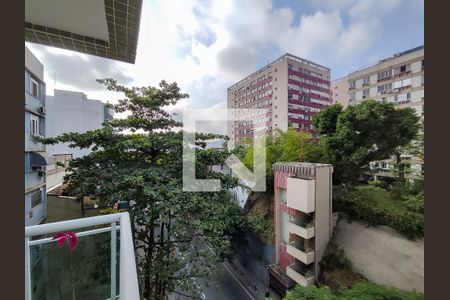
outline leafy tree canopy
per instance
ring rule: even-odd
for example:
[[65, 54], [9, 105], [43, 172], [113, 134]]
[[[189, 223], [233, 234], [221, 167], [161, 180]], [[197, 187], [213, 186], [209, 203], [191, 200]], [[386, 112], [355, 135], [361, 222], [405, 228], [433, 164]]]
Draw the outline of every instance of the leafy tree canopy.
[[[229, 246], [231, 237], [244, 221], [241, 211], [227, 190], [237, 185], [236, 180], [228, 176], [210, 172], [208, 166], [213, 164], [222, 163], [228, 155], [226, 151], [220, 152], [202, 149], [203, 141], [217, 136], [208, 134], [196, 134], [198, 148], [196, 152], [196, 174], [198, 178], [206, 178], [215, 177], [221, 180], [223, 190], [216, 192], [186, 192], [182, 190], [183, 146], [183, 132], [174, 130], [181, 125], [163, 108], [189, 96], [180, 91], [176, 83], [161, 82], [158, 87], [127, 87], [120, 85], [113, 79], [100, 80], [108, 90], [122, 93], [125, 97], [114, 105], [110, 105], [116, 113], [125, 113], [126, 117], [105, 122], [102, 128], [84, 133], [67, 133], [55, 138], [49, 138], [43, 141], [48, 144], [63, 142], [70, 142], [70, 147], [91, 148], [92, 152], [86, 156], [72, 160], [68, 168], [68, 174], [65, 178], [70, 192], [78, 196], [90, 195], [100, 199], [103, 205], [110, 206], [117, 201], [130, 201], [131, 206], [130, 213], [133, 227], [137, 257], [138, 270], [142, 289], [142, 296], [146, 299], [165, 299], [170, 292], [183, 293], [194, 297], [199, 295], [199, 288], [193, 279], [198, 277], [211, 278], [215, 263], [221, 260], [229, 254]], [[208, 245], [214, 250], [210, 251]]]
[[356, 181], [371, 161], [387, 159], [393, 155], [398, 147], [406, 146], [416, 137], [419, 126], [419, 119], [413, 108], [396, 109], [392, 103], [383, 103], [373, 100], [366, 100], [358, 105], [350, 106], [344, 109], [340, 104], [331, 105], [314, 116], [313, 123], [320, 136], [321, 143], [326, 150], [327, 160], [334, 165], [333, 180], [337, 183]]
[[[266, 155], [266, 181], [269, 193], [273, 188], [273, 172], [272, 167], [275, 162], [291, 162], [300, 161], [300, 151], [304, 162], [323, 162], [325, 154], [324, 149], [309, 133], [304, 132], [300, 132], [290, 127], [286, 132], [276, 129], [272, 135], [266, 137], [266, 143], [265, 147]], [[254, 151], [250, 141], [250, 147], [248, 147], [242, 160], [245, 165], [250, 169], [253, 167]], [[242, 151], [239, 147], [239, 153]]]

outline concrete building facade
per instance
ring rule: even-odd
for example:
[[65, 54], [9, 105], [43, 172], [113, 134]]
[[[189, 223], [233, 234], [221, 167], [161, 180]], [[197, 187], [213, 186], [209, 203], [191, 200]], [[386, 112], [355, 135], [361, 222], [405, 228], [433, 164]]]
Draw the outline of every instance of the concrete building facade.
[[[47, 114], [46, 127], [47, 137], [55, 137], [64, 133], [76, 132], [81, 133], [101, 128], [104, 121], [112, 119], [113, 116], [112, 109], [108, 107], [101, 101], [88, 99], [85, 93], [61, 90], [54, 90], [54, 96], [47, 96]], [[54, 157], [55, 162], [63, 162], [66, 166], [71, 159], [81, 157], [90, 153], [90, 149], [69, 148], [68, 143], [61, 143], [47, 146], [47, 152]], [[62, 183], [63, 177], [65, 173], [65, 168], [55, 164], [48, 165], [47, 176], [47, 185], [49, 190]]]
[[275, 264], [269, 267], [269, 286], [281, 296], [285, 295], [287, 290], [295, 284], [306, 286], [314, 284], [319, 274], [319, 263], [322, 258], [329, 240], [331, 239], [333, 229], [332, 214], [332, 166], [328, 164], [323, 164], [297, 163], [275, 163], [273, 167], [274, 171], [274, 187], [275, 191], [274, 200], [275, 232]]
[[25, 140], [25, 226], [38, 224], [45, 220], [47, 214], [46, 201], [46, 166], [50, 161], [49, 157], [46, 152], [46, 147], [41, 143], [35, 141], [35, 137], [45, 137], [46, 133], [45, 127], [46, 121], [46, 86], [44, 80], [44, 67], [40, 62], [26, 46], [25, 49]]
[[348, 106], [349, 103], [348, 98], [348, 92], [349, 88], [348, 81], [347, 77], [343, 77], [335, 80], [331, 82], [332, 103], [334, 104], [336, 103], [340, 103], [344, 108]]
[[414, 108], [419, 116], [424, 116], [424, 46], [420, 46], [400, 53], [395, 54], [391, 57], [382, 60], [370, 67], [359, 70], [348, 75], [348, 99], [350, 105], [355, 105], [366, 99], [374, 99], [380, 101], [393, 103], [400, 107], [410, 107]]
[[236, 145], [242, 144], [244, 139], [256, 135], [256, 129], [262, 134], [271, 134], [277, 128], [285, 131], [290, 127], [305, 131], [314, 133], [312, 122], [312, 115], [331, 104], [330, 81], [330, 69], [302, 58], [287, 53], [279, 58], [228, 88], [227, 93], [227, 108], [232, 109], [267, 109], [262, 114], [250, 116], [248, 120], [242, 121], [232, 120], [228, 125], [228, 135], [230, 139], [229, 149]]

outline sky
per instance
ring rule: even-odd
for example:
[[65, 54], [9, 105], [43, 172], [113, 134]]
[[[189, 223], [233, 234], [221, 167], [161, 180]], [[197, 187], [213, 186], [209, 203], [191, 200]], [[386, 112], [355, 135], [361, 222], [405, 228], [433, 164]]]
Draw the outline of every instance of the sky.
[[122, 96], [106, 90], [96, 82], [97, 78], [112, 77], [127, 86], [155, 86], [163, 79], [169, 82], [177, 81], [183, 92], [190, 94], [189, 99], [184, 99], [168, 110], [178, 112], [184, 108], [219, 108], [226, 107], [227, 88], [236, 82], [287, 52], [330, 67], [333, 80], [399, 52], [422, 45], [424, 41], [424, 0], [207, 0], [199, 1], [189, 0], [144, 0], [143, 4], [136, 60], [135, 65], [46, 46], [25, 43], [44, 65], [47, 94], [53, 95], [53, 88], [85, 92], [91, 99], [114, 102]]

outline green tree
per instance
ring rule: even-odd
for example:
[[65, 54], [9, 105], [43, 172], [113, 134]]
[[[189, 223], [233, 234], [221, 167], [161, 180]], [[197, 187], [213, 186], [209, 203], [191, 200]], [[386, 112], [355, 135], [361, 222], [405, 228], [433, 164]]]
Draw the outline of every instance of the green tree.
[[[185, 192], [182, 188], [182, 167], [183, 133], [172, 129], [182, 125], [163, 108], [189, 96], [182, 93], [176, 83], [169, 84], [163, 81], [156, 87], [134, 87], [130, 88], [120, 85], [113, 79], [99, 80], [108, 90], [122, 93], [125, 97], [112, 107], [116, 113], [125, 113], [126, 117], [105, 122], [103, 128], [83, 133], [71, 133], [44, 140], [48, 144], [63, 142], [69, 142], [71, 147], [92, 148], [92, 152], [86, 156], [72, 160], [68, 168], [69, 174], [65, 177], [70, 193], [79, 196], [88, 195], [96, 197], [106, 206], [110, 206], [118, 200], [129, 201], [131, 206], [130, 213], [133, 227], [138, 270], [142, 288], [142, 296], [146, 299], [165, 299], [170, 292], [187, 294], [195, 298], [199, 295], [199, 288], [193, 279], [197, 277], [210, 278], [214, 271], [214, 264], [228, 255], [231, 237], [244, 221], [240, 208], [233, 201], [227, 189], [234, 187], [237, 183], [235, 179], [225, 175], [209, 172], [209, 165], [223, 162], [227, 155], [226, 151], [221, 153], [200, 148], [196, 153], [196, 174], [198, 178], [220, 178], [223, 190], [216, 192]], [[204, 140], [211, 139], [212, 135], [196, 134], [198, 144], [202, 145]], [[214, 251], [208, 250], [208, 244]]]
[[414, 139], [418, 131], [420, 119], [412, 108], [396, 109], [392, 103], [383, 103], [373, 100], [366, 100], [358, 105], [350, 106], [344, 109], [338, 104], [330, 106], [314, 116], [313, 123], [317, 131], [321, 136], [321, 143], [326, 150], [328, 161], [334, 165], [334, 171], [333, 178], [335, 183], [350, 182], [355, 182], [363, 172], [368, 170], [368, 162], [391, 158], [399, 147], [404, 147]]
[[[266, 177], [267, 191], [270, 192], [273, 190], [273, 172], [272, 167], [275, 162], [291, 162], [300, 161], [300, 151], [304, 162], [318, 163], [319, 162], [325, 162], [325, 154], [324, 149], [309, 133], [296, 131], [294, 128], [289, 128], [286, 132], [276, 129], [272, 135], [266, 137], [266, 143], [265, 147], [266, 157]], [[251, 169], [253, 165], [254, 148], [251, 144], [246, 150], [242, 160], [247, 167]]]

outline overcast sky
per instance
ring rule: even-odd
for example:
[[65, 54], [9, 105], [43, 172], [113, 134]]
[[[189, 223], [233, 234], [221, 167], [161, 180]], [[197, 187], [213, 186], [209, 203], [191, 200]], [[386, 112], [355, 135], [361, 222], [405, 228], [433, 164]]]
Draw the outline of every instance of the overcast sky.
[[136, 61], [134, 65], [34, 44], [26, 44], [44, 65], [48, 94], [52, 94], [56, 79], [56, 88], [86, 92], [90, 98], [104, 101], [118, 99], [116, 94], [105, 92], [103, 87], [95, 82], [96, 78], [113, 77], [127, 85], [156, 85], [161, 79], [178, 82], [183, 91], [190, 95], [189, 99], [178, 104], [177, 110], [186, 107], [195, 108], [226, 107], [226, 89], [230, 85], [287, 52], [300, 56], [331, 68], [332, 80], [391, 55], [424, 44], [424, 15], [423, 0], [210, 0], [206, 1], [184, 0], [144, 0]]

